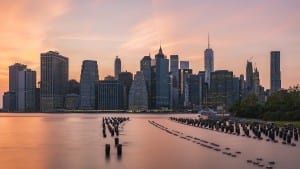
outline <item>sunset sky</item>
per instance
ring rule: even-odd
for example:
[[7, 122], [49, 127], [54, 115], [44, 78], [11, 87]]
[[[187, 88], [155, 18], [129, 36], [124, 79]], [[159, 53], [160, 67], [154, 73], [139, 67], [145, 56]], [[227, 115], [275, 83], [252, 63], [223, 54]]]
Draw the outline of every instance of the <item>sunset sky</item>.
[[[38, 81], [40, 74], [40, 53], [50, 50], [57, 50], [63, 55], [69, 57], [70, 77], [79, 80], [81, 64], [84, 59], [98, 60], [100, 78], [113, 73], [113, 65], [116, 54], [122, 59], [122, 69], [133, 72], [139, 69], [139, 61], [145, 55], [155, 56], [161, 42], [164, 53], [168, 56], [172, 54], [178, 54], [181, 60], [189, 60], [194, 73], [204, 69], [203, 62], [204, 51], [207, 46], [207, 36], [209, 32], [215, 59], [215, 69], [225, 69], [232, 70], [235, 75], [245, 74], [245, 67], [247, 59], [253, 57], [252, 61], [259, 71], [262, 85], [266, 88], [270, 87], [269, 66], [271, 50], [281, 50], [282, 87], [287, 88], [300, 82], [300, 0], [294, 0], [215, 0], [204, 1], [198, 0], [69, 0], [20, 0], [16, 1], [6, 0], [0, 0], [0, 8], [1, 12], [0, 19], [0, 94], [8, 90], [8, 66], [18, 62], [26, 64], [32, 69], [37, 71]], [[2, 96], [0, 102], [2, 108]]]

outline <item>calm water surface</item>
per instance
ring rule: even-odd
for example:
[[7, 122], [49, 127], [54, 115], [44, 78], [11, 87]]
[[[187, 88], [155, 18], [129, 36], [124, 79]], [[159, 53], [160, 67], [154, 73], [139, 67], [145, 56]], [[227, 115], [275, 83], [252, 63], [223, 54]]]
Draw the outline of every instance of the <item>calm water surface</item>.
[[[233, 135], [226, 134], [176, 123], [168, 119], [169, 115], [147, 115], [141, 114], [137, 115], [129, 114], [124, 115], [104, 114], [0, 114], [0, 169], [7, 169], [105, 169], [210, 169], [240, 169], [261, 168], [245, 161], [249, 159], [254, 160], [259, 157], [263, 159], [262, 164], [266, 164], [269, 161], [276, 161], [275, 168], [286, 169], [300, 169], [300, 141], [296, 142], [296, 147], [256, 140]], [[121, 158], [117, 158], [116, 150], [113, 146], [114, 142], [113, 138], [109, 136], [105, 139], [102, 136], [101, 118], [104, 117], [123, 116], [130, 117], [130, 121], [126, 122], [123, 126], [120, 132], [120, 143], [123, 144], [123, 154]], [[226, 147], [230, 148], [227, 152], [234, 152], [239, 151], [242, 153], [236, 157], [232, 157], [205, 147], [187, 140], [170, 134], [150, 124], [148, 120], [154, 121], [166, 127], [170, 130], [181, 132], [183, 136], [188, 136], [197, 137], [207, 141], [219, 144], [222, 150]], [[111, 154], [109, 158], [105, 157], [104, 145], [107, 143], [111, 144]], [[195, 115], [175, 115], [179, 117], [185, 116], [195, 117]]]

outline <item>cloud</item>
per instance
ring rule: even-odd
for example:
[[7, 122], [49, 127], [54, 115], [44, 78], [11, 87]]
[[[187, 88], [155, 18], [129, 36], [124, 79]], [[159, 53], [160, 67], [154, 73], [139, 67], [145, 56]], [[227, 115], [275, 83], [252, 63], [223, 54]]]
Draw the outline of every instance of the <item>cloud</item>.
[[[1, 61], [0, 66], [0, 70], [1, 74], [0, 79], [1, 84], [0, 87], [0, 91], [1, 95], [7, 89], [8, 83], [8, 66], [16, 62], [21, 62], [29, 65], [27, 67], [38, 68], [39, 62], [39, 53], [44, 50], [49, 48], [49, 46], [43, 46], [43, 41], [47, 36], [47, 32], [51, 27], [51, 22], [56, 18], [64, 13], [68, 10], [68, 4], [69, 0], [61, 0], [54, 2], [51, 0], [22, 0], [13, 2], [9, 0], [1, 0], [0, 10], [2, 14], [0, 16], [1, 23], [0, 32], [0, 57]], [[0, 100], [0, 108], [2, 103], [2, 97]], [[4, 75], [3, 72], [7, 72]]]

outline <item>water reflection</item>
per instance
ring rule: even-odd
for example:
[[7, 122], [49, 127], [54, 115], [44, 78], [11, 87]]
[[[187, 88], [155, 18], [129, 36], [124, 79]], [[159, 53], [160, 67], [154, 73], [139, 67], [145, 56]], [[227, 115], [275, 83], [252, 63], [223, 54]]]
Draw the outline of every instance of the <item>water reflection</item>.
[[[286, 146], [279, 144], [273, 144], [268, 142], [245, 138], [179, 124], [168, 120], [169, 115], [121, 115], [123, 116], [129, 116], [130, 120], [120, 127], [119, 143], [123, 145], [122, 150], [122, 156], [118, 156], [116, 147], [114, 145], [114, 138], [108, 133], [107, 138], [103, 138], [102, 134], [101, 121], [103, 115], [95, 114], [27, 114], [23, 115], [17, 114], [0, 114], [0, 160], [1, 168], [10, 169], [25, 169], [40, 168], [51, 169], [55, 168], [74, 169], [90, 168], [127, 169], [151, 169], [155, 168], [174, 169], [190, 168], [188, 169], [208, 168], [212, 169], [227, 168], [255, 168], [259, 167], [247, 163], [247, 160], [255, 160], [261, 156], [264, 163], [272, 161], [276, 161], [276, 168], [284, 168], [295, 169], [299, 167], [300, 163], [299, 158], [300, 151], [299, 140], [296, 147]], [[200, 145], [207, 144], [194, 138], [198, 138], [208, 142], [207, 145], [214, 146], [209, 143], [219, 144], [221, 152]], [[173, 134], [170, 134], [150, 124], [149, 120], [155, 122], [169, 129]], [[242, 152], [234, 158], [228, 155], [222, 153], [226, 147], [230, 148], [225, 152]], [[105, 144], [111, 144], [111, 149], [110, 156], [105, 156]], [[175, 130], [187, 139], [185, 139], [173, 135]], [[122, 116], [112, 114], [111, 116]]]

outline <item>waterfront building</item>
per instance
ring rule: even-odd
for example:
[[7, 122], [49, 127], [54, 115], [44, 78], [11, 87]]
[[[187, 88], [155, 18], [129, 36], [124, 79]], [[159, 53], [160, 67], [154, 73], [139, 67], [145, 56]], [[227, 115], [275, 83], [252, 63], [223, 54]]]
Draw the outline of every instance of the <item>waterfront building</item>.
[[141, 71], [137, 71], [135, 75], [134, 80], [131, 86], [129, 94], [129, 109], [135, 111], [144, 111], [148, 109], [148, 96], [146, 83], [143, 72]]
[[140, 62], [140, 71], [144, 72], [143, 73], [147, 88], [148, 98], [148, 105], [150, 108], [151, 92], [151, 75], [152, 77], [151, 72], [151, 58], [149, 53], [149, 56], [144, 56], [142, 60]]
[[124, 98], [125, 88], [123, 84], [123, 83], [118, 80], [101, 80], [96, 83], [96, 106], [98, 110], [123, 110], [124, 106]]
[[64, 97], [68, 90], [68, 86], [69, 70], [68, 72], [69, 66], [69, 61], [67, 57], [61, 55], [57, 52], [51, 51], [45, 53], [41, 53], [41, 67], [41, 79], [40, 84], [41, 92], [40, 96], [41, 110], [43, 112], [50, 112], [55, 111], [55, 110], [64, 108]]
[[21, 112], [31, 112], [36, 111], [36, 71], [32, 71], [31, 69], [25, 69], [23, 70], [18, 72], [18, 95], [16, 96], [17, 104], [17, 110]]
[[232, 99], [233, 89], [233, 72], [226, 70], [218, 70], [216, 71], [211, 73], [211, 85], [209, 90], [209, 94], [208, 103], [210, 107], [214, 108], [221, 107], [225, 110], [229, 108], [233, 103]]
[[119, 73], [119, 80], [122, 84], [123, 82], [123, 84], [125, 88], [124, 99], [124, 109], [128, 109], [128, 102], [129, 92], [132, 84], [133, 78], [133, 74], [130, 72], [124, 71], [126, 72], [123, 72]]
[[95, 109], [95, 98], [96, 100], [95, 91], [95, 85], [96, 83], [99, 79], [98, 66], [97, 61], [89, 60], [85, 60], [82, 65], [80, 83], [80, 104], [79, 109], [84, 110], [91, 110]]

